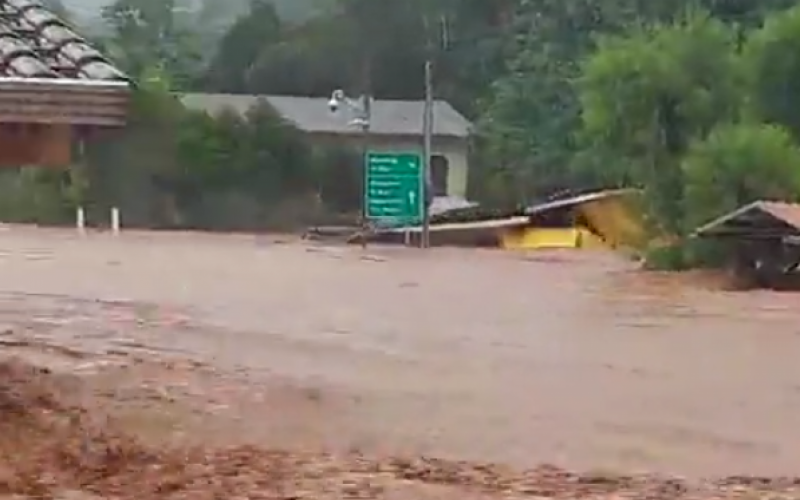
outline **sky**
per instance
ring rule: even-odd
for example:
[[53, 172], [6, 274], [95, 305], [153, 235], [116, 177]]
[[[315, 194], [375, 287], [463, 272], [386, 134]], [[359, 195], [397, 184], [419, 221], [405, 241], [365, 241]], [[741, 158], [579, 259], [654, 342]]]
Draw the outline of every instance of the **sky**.
[[[321, 5], [330, 4], [332, 0], [273, 0], [276, 4], [280, 15], [295, 18], [299, 15], [310, 14]], [[62, 0], [64, 4], [76, 17], [80, 21], [87, 21], [99, 17], [102, 7], [113, 0]], [[246, 3], [247, 0], [215, 0], [217, 1], [232, 5], [236, 8]], [[192, 0], [199, 4], [202, 0]]]

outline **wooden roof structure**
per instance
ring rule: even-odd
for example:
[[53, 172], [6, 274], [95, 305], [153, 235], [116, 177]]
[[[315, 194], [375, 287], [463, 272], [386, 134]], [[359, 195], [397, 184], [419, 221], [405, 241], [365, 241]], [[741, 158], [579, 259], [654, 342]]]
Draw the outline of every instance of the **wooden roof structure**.
[[127, 120], [130, 83], [129, 78], [113, 64], [67, 22], [35, 0], [0, 0], [0, 168], [34, 165], [64, 168], [72, 162], [72, 145], [92, 129], [124, 126]]
[[121, 126], [126, 120], [129, 79], [69, 24], [35, 0], [0, 0], [0, 123], [59, 124], [105, 126]]
[[800, 235], [800, 204], [771, 201], [756, 201], [711, 221], [695, 230], [691, 235], [695, 237], [710, 238], [732, 237], [750, 239], [762, 239], [796, 237]]

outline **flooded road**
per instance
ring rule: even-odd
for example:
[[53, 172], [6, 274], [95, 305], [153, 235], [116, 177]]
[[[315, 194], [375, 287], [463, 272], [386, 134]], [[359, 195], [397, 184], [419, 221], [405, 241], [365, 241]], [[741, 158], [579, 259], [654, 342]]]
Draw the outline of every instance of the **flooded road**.
[[582, 469], [605, 468], [701, 475], [794, 473], [800, 456], [800, 296], [766, 292], [722, 292], [688, 284], [682, 277], [645, 274], [613, 255], [562, 253], [515, 254], [492, 251], [437, 249], [426, 253], [396, 248], [322, 248], [249, 237], [129, 233], [117, 238], [97, 234], [81, 239], [67, 232], [14, 229], [2, 232], [0, 320], [11, 329], [23, 328], [66, 346], [103, 351], [121, 342], [211, 362], [223, 369], [245, 374], [256, 383], [287, 379], [313, 393], [316, 409], [294, 406], [289, 399], [273, 412], [293, 425], [293, 433], [319, 446], [434, 455], [460, 459], [499, 462], [525, 467], [545, 462]]

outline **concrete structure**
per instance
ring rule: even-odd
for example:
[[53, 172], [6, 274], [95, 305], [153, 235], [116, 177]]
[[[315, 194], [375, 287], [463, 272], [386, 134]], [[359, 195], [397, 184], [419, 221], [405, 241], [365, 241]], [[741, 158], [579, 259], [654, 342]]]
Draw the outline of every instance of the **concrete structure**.
[[[329, 98], [263, 95], [203, 94], [193, 93], [178, 96], [187, 108], [205, 111], [213, 115], [228, 111], [244, 114], [260, 104], [267, 105], [300, 130], [310, 135], [315, 142], [321, 144], [332, 142], [360, 147], [362, 139], [360, 128], [350, 123], [354, 117], [344, 107], [337, 113], [331, 113], [328, 104]], [[468, 175], [468, 141], [471, 130], [471, 123], [445, 101], [435, 101], [434, 108], [433, 152], [431, 166], [435, 197], [466, 199]], [[376, 151], [415, 151], [423, 153], [423, 101], [374, 100], [371, 107], [372, 118], [369, 148]]]
[[34, 0], [3, 0], [0, 4], [0, 166], [40, 165], [66, 167], [71, 163], [72, 144], [94, 128], [124, 125], [127, 113], [128, 79], [67, 23]]

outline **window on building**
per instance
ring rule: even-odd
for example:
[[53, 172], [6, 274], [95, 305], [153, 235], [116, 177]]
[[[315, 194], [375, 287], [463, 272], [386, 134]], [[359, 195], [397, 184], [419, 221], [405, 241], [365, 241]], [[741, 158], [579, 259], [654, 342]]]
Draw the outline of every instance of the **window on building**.
[[432, 187], [434, 196], [446, 196], [448, 193], [449, 163], [447, 158], [442, 155], [433, 155], [430, 162]]

